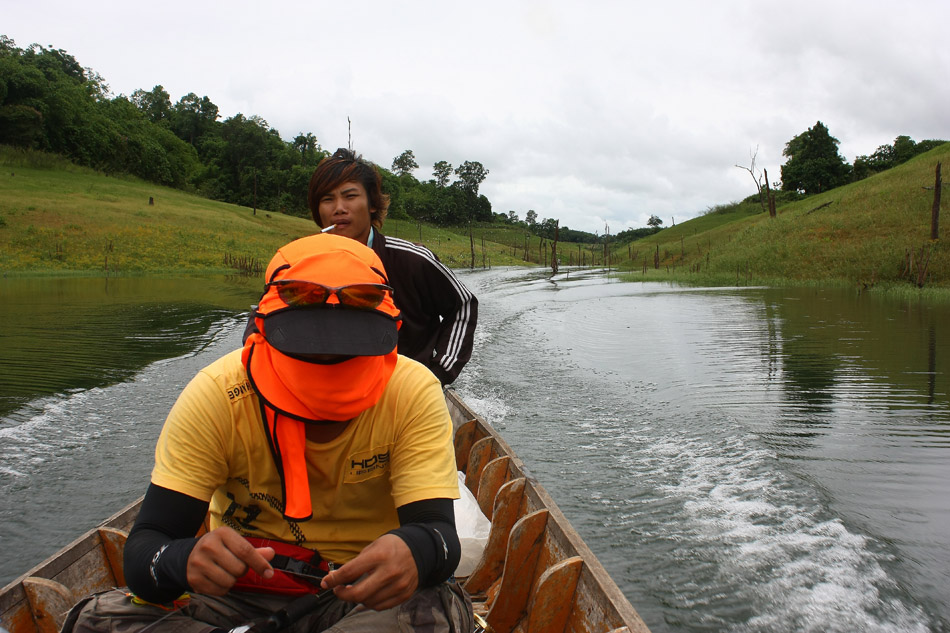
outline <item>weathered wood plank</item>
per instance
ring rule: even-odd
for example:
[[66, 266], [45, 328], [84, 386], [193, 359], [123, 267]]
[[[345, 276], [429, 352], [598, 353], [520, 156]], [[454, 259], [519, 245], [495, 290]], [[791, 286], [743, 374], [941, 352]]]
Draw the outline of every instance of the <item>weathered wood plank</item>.
[[511, 459], [507, 456], [501, 456], [489, 462], [482, 471], [477, 490], [476, 500], [483, 514], [490, 520], [492, 519], [496, 495], [501, 486], [509, 481], [511, 477], [509, 466]]
[[123, 565], [124, 561], [124, 549], [128, 534], [126, 531], [108, 527], [101, 527], [98, 531], [106, 558], [110, 568], [115, 586], [125, 586], [125, 582]]
[[456, 429], [454, 436], [454, 443], [456, 458], [457, 470], [463, 472], [467, 471], [468, 462], [472, 444], [484, 435], [475, 436], [479, 429], [478, 420], [471, 420]]
[[589, 618], [600, 623], [588, 629], [582, 628], [575, 628], [569, 623], [568, 629], [580, 631], [610, 630], [625, 625], [629, 627], [632, 633], [648, 633], [649, 629], [599, 561], [564, 515], [545, 489], [533, 479], [525, 489], [526, 504], [529, 510], [541, 507], [549, 509], [550, 517], [547, 536], [565, 552], [581, 556], [585, 563], [579, 583], [578, 596], [590, 610]]
[[473, 594], [480, 594], [486, 592], [490, 586], [501, 578], [504, 567], [509, 537], [514, 525], [524, 514], [524, 492], [526, 479], [520, 478], [509, 482], [502, 487], [496, 496], [493, 519], [485, 549], [481, 559], [465, 583], [466, 590]]
[[581, 557], [574, 556], [553, 565], [545, 570], [541, 575], [529, 601], [527, 623], [525, 630], [529, 633], [564, 633], [570, 615], [575, 603], [574, 597], [583, 564]]
[[465, 484], [477, 496], [477, 487], [479, 484], [482, 471], [491, 460], [496, 458], [498, 454], [493, 437], [488, 436], [475, 441], [472, 446], [466, 470], [466, 475]]
[[513, 528], [509, 540], [500, 590], [489, 611], [486, 619], [495, 633], [511, 631], [526, 614], [529, 595], [537, 580], [538, 574], [537, 564], [543, 547], [543, 539], [548, 517], [548, 510], [539, 510], [520, 519]]
[[23, 581], [23, 586], [32, 611], [38, 633], [57, 633], [61, 627], [69, 610], [76, 601], [76, 596], [65, 586], [57, 582], [45, 578], [31, 577]]
[[36, 625], [30, 605], [25, 593], [22, 588], [22, 584], [17, 585], [21, 599], [14, 603], [11, 603], [8, 608], [0, 613], [0, 626], [5, 626], [10, 633], [32, 633], [36, 631]]

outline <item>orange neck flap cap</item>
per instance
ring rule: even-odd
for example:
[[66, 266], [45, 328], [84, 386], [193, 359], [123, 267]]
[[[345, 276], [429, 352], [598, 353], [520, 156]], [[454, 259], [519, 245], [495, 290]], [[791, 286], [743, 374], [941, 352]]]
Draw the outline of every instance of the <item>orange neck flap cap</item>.
[[[283, 488], [285, 518], [292, 521], [307, 521], [313, 516], [306, 462], [306, 423], [350, 420], [377, 403], [396, 366], [396, 338], [399, 324], [398, 311], [389, 292], [376, 308], [352, 308], [336, 302], [304, 307], [288, 304], [280, 295], [276, 286], [268, 284], [255, 315], [256, 330], [245, 341], [242, 360], [252, 385], [259, 396], [266, 436]], [[271, 261], [266, 274], [268, 282], [287, 280], [310, 282], [333, 288], [357, 284], [387, 284], [384, 269], [375, 252], [354, 240], [329, 234], [319, 234], [295, 241], [281, 248]], [[309, 355], [332, 356], [332, 365], [312, 359]]]

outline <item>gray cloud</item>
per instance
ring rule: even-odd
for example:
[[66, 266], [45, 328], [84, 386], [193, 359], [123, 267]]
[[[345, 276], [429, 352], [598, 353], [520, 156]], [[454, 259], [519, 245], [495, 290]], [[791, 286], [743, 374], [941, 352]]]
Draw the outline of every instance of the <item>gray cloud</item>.
[[397, 4], [366, 0], [358, 5], [278, 1], [267, 5], [242, 1], [218, 6], [170, 0], [158, 11], [106, 0], [78, 3], [50, 0], [41, 12], [23, 2], [5, 8], [3, 32], [22, 46], [37, 42], [63, 48], [104, 76], [117, 94], [162, 84], [175, 100], [190, 91], [209, 96], [225, 116], [258, 114], [289, 139], [301, 131], [313, 132], [327, 150], [348, 144], [348, 116], [356, 149], [385, 167], [404, 149], [412, 149], [421, 167], [416, 176], [428, 180], [434, 162], [478, 160], [491, 171], [482, 188], [497, 212], [516, 211], [522, 218], [529, 209], [576, 229], [602, 232], [644, 226], [651, 213], [678, 223], [714, 205], [740, 199], [755, 191], [751, 177], [735, 165], [748, 165], [753, 150], [773, 181], [779, 179], [783, 144], [821, 119], [841, 142], [840, 151], [849, 162], [904, 133], [917, 140], [949, 137], [950, 48], [943, 44], [950, 5], [942, 0], [922, 0], [900, 7], [878, 0], [859, 3], [809, 0], [784, 5], [749, 1], [652, 3], [636, 1], [485, 1], [475, 4], [424, 2]]

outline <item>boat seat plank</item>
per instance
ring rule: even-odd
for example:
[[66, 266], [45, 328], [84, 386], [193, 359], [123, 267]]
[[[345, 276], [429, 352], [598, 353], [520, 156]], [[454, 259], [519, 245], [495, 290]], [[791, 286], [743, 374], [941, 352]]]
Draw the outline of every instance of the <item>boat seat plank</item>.
[[496, 496], [492, 522], [487, 542], [482, 557], [465, 582], [465, 590], [474, 595], [481, 594], [487, 591], [491, 585], [501, 578], [504, 567], [509, 536], [515, 524], [524, 515], [524, 494], [526, 482], [525, 477], [510, 481], [501, 487]]
[[477, 496], [478, 492], [477, 487], [480, 481], [481, 474], [488, 463], [500, 455], [495, 445], [494, 438], [487, 436], [474, 442], [470, 451], [466, 471], [465, 485]]
[[55, 581], [37, 577], [29, 577], [23, 581], [23, 587], [26, 593], [36, 625], [38, 633], [56, 633], [61, 628], [67, 614], [70, 609], [76, 601], [72, 592], [65, 586]]
[[539, 510], [520, 519], [511, 531], [500, 590], [490, 608], [486, 619], [493, 631], [500, 633], [511, 631], [526, 615], [530, 593], [537, 580], [537, 564], [541, 554], [548, 517], [548, 510]]
[[479, 427], [477, 420], [472, 419], [462, 425], [455, 431], [454, 440], [454, 444], [456, 455], [456, 464], [459, 471], [466, 472], [471, 448], [475, 441], [484, 437], [484, 432]]
[[542, 573], [532, 594], [528, 609], [526, 633], [564, 633], [570, 613], [575, 604], [574, 598], [583, 563], [579, 556], [574, 556], [553, 565]]
[[124, 569], [124, 549], [126, 541], [128, 537], [128, 533], [123, 530], [107, 527], [101, 527], [97, 530], [102, 541], [103, 548], [115, 582], [115, 586], [125, 586]]
[[510, 463], [511, 459], [507, 456], [503, 456], [490, 461], [482, 471], [478, 486], [476, 499], [481, 510], [490, 521], [492, 519], [495, 499], [500, 487], [511, 479]]

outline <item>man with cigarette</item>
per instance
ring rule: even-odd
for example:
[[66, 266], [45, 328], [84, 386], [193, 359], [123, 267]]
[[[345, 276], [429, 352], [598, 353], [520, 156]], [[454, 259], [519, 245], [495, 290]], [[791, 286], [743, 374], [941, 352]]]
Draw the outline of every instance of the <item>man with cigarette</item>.
[[413, 358], [429, 368], [444, 386], [454, 381], [471, 356], [477, 317], [477, 299], [454, 274], [428, 248], [408, 241], [383, 235], [380, 231], [389, 207], [389, 196], [382, 193], [382, 180], [376, 167], [349, 150], [341, 148], [318, 164], [309, 184], [308, 203], [315, 222], [325, 231], [351, 238], [372, 248], [382, 261], [394, 291], [394, 299], [402, 314], [403, 324], [399, 333], [398, 352]]

